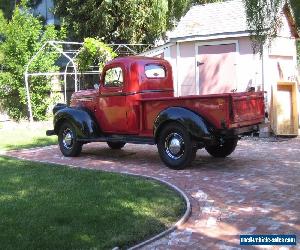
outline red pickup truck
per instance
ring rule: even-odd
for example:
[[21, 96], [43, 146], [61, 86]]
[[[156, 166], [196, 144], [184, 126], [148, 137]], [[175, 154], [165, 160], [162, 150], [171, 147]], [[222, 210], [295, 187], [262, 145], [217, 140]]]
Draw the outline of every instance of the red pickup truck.
[[115, 59], [106, 64], [101, 75], [99, 88], [95, 89], [78, 91], [72, 95], [70, 107], [60, 103], [54, 107], [54, 130], [48, 130], [47, 135], [57, 135], [61, 153], [66, 156], [76, 156], [80, 154], [83, 144], [91, 142], [106, 142], [111, 149], [121, 149], [126, 143], [145, 144], [157, 145], [158, 150], [161, 160], [169, 167], [175, 169], [183, 169], [192, 162], [198, 149], [205, 148], [209, 154], [215, 157], [226, 157], [233, 152], [241, 135], [253, 132], [258, 130], [258, 125], [264, 121], [264, 92], [229, 93], [197, 96], [174, 97], [171, 65], [165, 60], [157, 58], [135, 57], [124, 57]]

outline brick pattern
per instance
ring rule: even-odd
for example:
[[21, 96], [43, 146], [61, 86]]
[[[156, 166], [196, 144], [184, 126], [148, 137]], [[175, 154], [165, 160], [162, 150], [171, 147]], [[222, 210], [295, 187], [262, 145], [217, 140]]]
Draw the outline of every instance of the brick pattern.
[[[106, 171], [123, 172], [153, 176], [167, 181], [177, 186], [186, 192], [191, 202], [192, 208], [192, 213], [189, 219], [181, 228], [153, 243], [143, 249], [243, 249], [239, 244], [239, 234], [296, 234], [299, 242], [300, 234], [300, 141], [298, 138], [281, 140], [245, 139], [241, 140], [235, 152], [229, 157], [225, 159], [216, 159], [211, 157], [203, 150], [199, 150], [196, 158], [191, 167], [180, 171], [170, 170], [162, 164], [159, 158], [156, 147], [144, 145], [126, 145], [123, 150], [117, 151], [111, 150], [103, 143], [92, 143], [84, 146], [82, 154], [76, 158], [69, 158], [63, 157], [57, 146], [53, 146], [32, 150], [11, 151], [6, 154], [32, 160], [46, 161], [55, 163], [68, 164], [80, 167], [97, 169]], [[288, 247], [273, 247], [265, 249], [288, 249]], [[299, 244], [294, 249], [300, 249]]]

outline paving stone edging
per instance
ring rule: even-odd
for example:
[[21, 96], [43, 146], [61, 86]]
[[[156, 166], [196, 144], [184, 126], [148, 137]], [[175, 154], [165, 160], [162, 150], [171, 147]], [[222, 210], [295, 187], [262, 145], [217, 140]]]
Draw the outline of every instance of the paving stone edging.
[[[172, 189], [176, 192], [184, 199], [186, 206], [186, 210], [184, 214], [174, 225], [162, 232], [154, 236], [149, 239], [142, 242], [128, 249], [129, 250], [134, 250], [138, 249], [155, 241], [169, 234], [180, 227], [182, 225], [187, 221], [191, 214], [191, 204], [189, 199], [183, 190], [182, 190], [176, 186], [164, 180], [152, 176], [135, 174], [123, 171], [118, 172], [114, 172], [103, 170], [98, 170], [93, 168], [87, 167], [83, 167], [70, 164], [66, 164], [58, 163], [50, 161], [30, 160], [27, 159], [22, 157], [11, 156], [6, 154], [6, 151], [2, 152], [0, 152], [0, 156], [6, 156], [17, 159], [42, 163], [46, 163], [55, 165], [71, 167], [72, 168], [86, 169], [96, 171], [100, 171], [112, 173], [117, 173], [125, 175], [139, 177], [144, 179], [155, 180]], [[119, 249], [117, 246], [112, 249]]]

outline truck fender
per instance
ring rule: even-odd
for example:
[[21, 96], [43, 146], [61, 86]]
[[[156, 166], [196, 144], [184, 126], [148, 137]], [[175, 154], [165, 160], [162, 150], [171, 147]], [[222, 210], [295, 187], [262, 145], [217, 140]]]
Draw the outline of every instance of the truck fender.
[[160, 112], [156, 119], [154, 123], [154, 132], [155, 140], [157, 140], [160, 131], [163, 126], [168, 123], [172, 121], [177, 122], [184, 126], [191, 135], [197, 139], [208, 140], [212, 139], [213, 127], [198, 114], [188, 109], [180, 107], [170, 107]]
[[92, 115], [86, 110], [78, 108], [66, 107], [57, 111], [54, 116], [54, 131], [58, 136], [60, 126], [65, 122], [69, 122], [73, 125], [76, 130], [77, 137], [80, 139], [83, 139], [95, 137], [100, 135], [100, 129]]

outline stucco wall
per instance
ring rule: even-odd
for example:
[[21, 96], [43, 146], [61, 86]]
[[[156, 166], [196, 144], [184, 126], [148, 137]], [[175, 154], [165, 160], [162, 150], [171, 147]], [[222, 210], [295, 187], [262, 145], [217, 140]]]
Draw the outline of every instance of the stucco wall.
[[[281, 37], [274, 40], [272, 48], [266, 48], [263, 58], [258, 54], [253, 52], [252, 42], [249, 37], [241, 37], [236, 39], [238, 42], [236, 57], [236, 73], [237, 91], [239, 92], [246, 91], [248, 87], [255, 87], [255, 89], [260, 90], [264, 89], [270, 93], [272, 84], [274, 84], [279, 80], [293, 80], [296, 73], [296, 50], [295, 39]], [[177, 45], [170, 46], [170, 57], [172, 62], [175, 89], [177, 86], [177, 75], [178, 77], [179, 95], [186, 95], [197, 94], [196, 79], [196, 52], [195, 47], [198, 42], [184, 42], [179, 44], [179, 55], [177, 58]], [[213, 40], [209, 42], [220, 42], [229, 40], [231, 39], [225, 39], [221, 40]], [[282, 71], [282, 75], [279, 74], [278, 67], [278, 61]], [[264, 71], [264, 78], [262, 75], [262, 71]]]
[[[242, 38], [235, 39], [238, 43], [236, 57], [236, 73], [237, 91], [245, 91], [249, 87], [255, 87], [261, 89], [262, 76], [261, 75], [261, 61], [258, 55], [254, 55], [250, 39], [248, 37]], [[195, 49], [199, 41], [193, 42], [184, 42], [179, 44], [179, 48], [180, 56], [177, 58], [178, 82], [180, 89], [179, 95], [184, 95], [197, 94], [196, 79], [196, 53], [197, 49]], [[176, 45], [171, 47], [173, 59], [177, 57], [177, 52]], [[222, 43], [233, 39], [229, 39], [215, 40], [208, 41], [210, 42]]]
[[193, 42], [187, 42], [179, 45], [179, 50], [180, 56], [178, 62], [178, 69], [180, 73], [178, 77], [180, 87], [179, 94], [182, 96], [188, 95], [192, 95], [196, 93], [195, 68], [195, 43]]
[[250, 87], [255, 87], [255, 89], [260, 90], [262, 89], [262, 64], [261, 59], [257, 53], [254, 53], [252, 43], [249, 37], [243, 37], [238, 39], [239, 48], [237, 64], [237, 91], [239, 92], [246, 91]]

